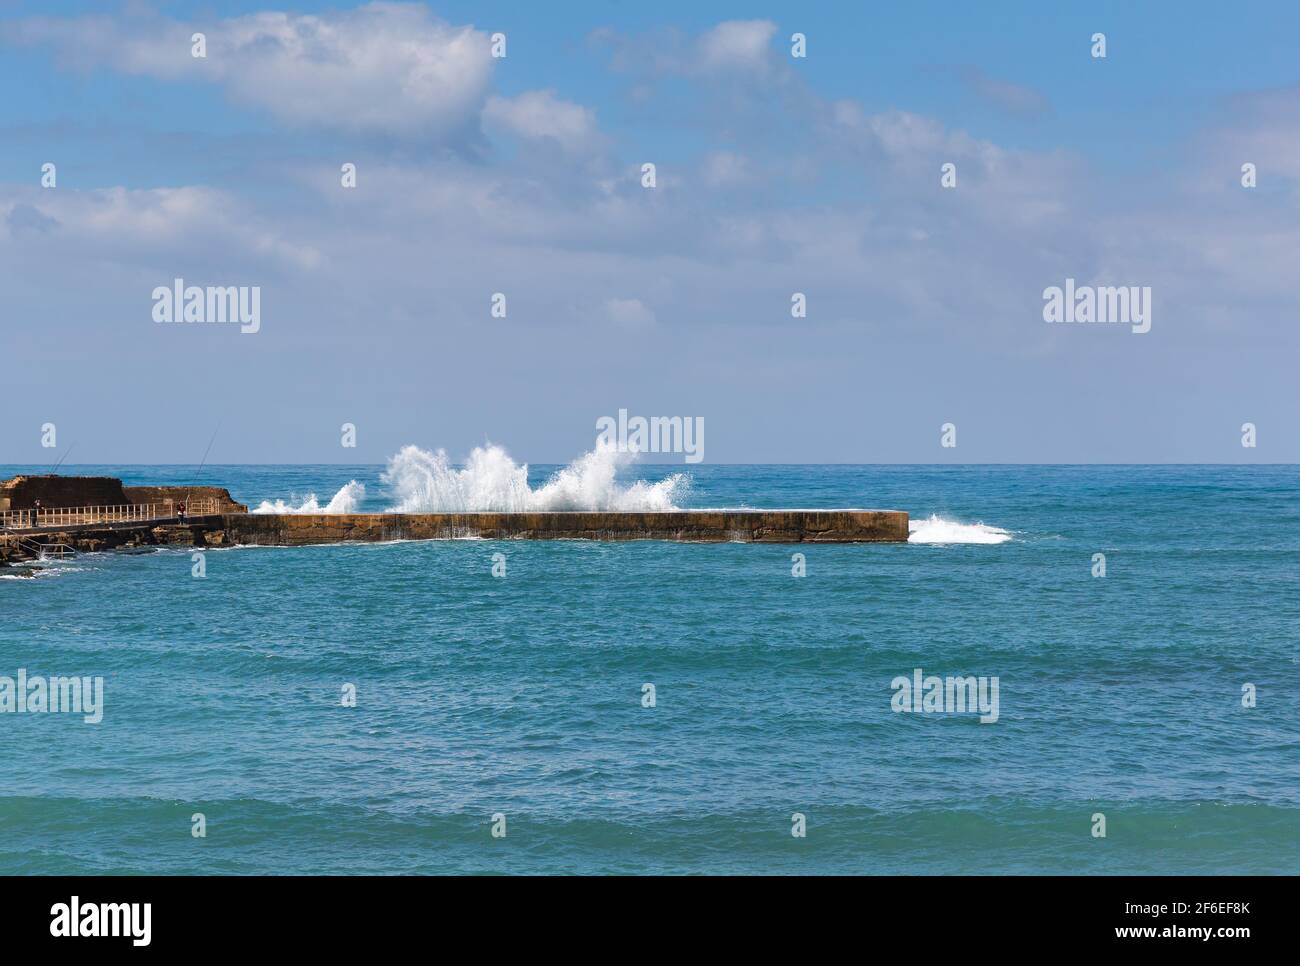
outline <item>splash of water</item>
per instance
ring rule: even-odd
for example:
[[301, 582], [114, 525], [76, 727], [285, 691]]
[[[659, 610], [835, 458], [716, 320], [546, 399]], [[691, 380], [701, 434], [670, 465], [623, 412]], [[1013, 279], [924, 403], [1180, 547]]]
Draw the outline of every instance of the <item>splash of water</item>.
[[390, 489], [396, 502], [389, 512], [501, 512], [578, 510], [653, 511], [672, 510], [689, 489], [690, 477], [676, 473], [656, 483], [638, 481], [625, 486], [616, 482], [619, 469], [632, 461], [636, 455], [605, 444], [571, 462], [535, 490], [527, 482], [528, 466], [516, 464], [501, 447], [492, 445], [473, 449], [461, 470], [451, 466], [443, 449], [432, 453], [410, 444], [391, 457], [381, 479]]
[[354, 480], [343, 486], [331, 499], [326, 506], [321, 507], [315, 493], [309, 493], [301, 504], [295, 505], [284, 500], [264, 501], [250, 512], [260, 514], [343, 514], [356, 512], [365, 496], [365, 485]]
[[965, 524], [952, 520], [941, 518], [936, 514], [932, 514], [928, 519], [910, 521], [908, 542], [920, 544], [999, 544], [1012, 540], [1012, 535], [1009, 531], [981, 523]]

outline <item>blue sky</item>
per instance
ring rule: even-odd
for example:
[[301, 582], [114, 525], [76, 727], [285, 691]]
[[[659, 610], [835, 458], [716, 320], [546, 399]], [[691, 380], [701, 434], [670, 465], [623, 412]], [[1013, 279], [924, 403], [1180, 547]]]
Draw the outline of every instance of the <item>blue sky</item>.
[[[0, 3], [0, 330], [10, 366], [0, 443], [4, 463], [51, 462], [39, 428], [50, 421], [81, 462], [191, 462], [220, 422], [214, 462], [380, 462], [406, 442], [462, 454], [488, 438], [530, 462], [565, 462], [592, 446], [596, 418], [618, 412], [704, 417], [709, 462], [1293, 462], [1300, 456], [1295, 385], [1300, 97], [1292, 43], [1300, 11], [1282, 2], [1231, 11], [1218, 4], [484, 4], [44, 4]], [[262, 331], [154, 324], [149, 293], [178, 276], [193, 284], [261, 287]], [[1089, 284], [1150, 286], [1153, 329], [1044, 324], [1041, 291], [1070, 277]], [[510, 299], [507, 319], [489, 317], [489, 297], [500, 290]], [[188, 56], [192, 31], [207, 33], [209, 57]], [[807, 293], [808, 318], [790, 318], [790, 293]], [[488, 35], [506, 33], [508, 57], [490, 59]], [[358, 188], [338, 185], [343, 161], [358, 164]], [[958, 448], [939, 448], [942, 423], [958, 425]], [[358, 426], [357, 449], [338, 446], [342, 422]], [[1258, 425], [1258, 448], [1240, 447], [1241, 423]], [[1241, 163], [1257, 164], [1258, 188], [1240, 186]], [[642, 162], [658, 165], [657, 188], [640, 187]], [[939, 187], [942, 163], [957, 164], [957, 188]], [[807, 58], [788, 56], [793, 32], [807, 35]], [[43, 163], [57, 163], [57, 188], [40, 186]], [[1106, 33], [1106, 59], [1088, 55], [1095, 31]]]

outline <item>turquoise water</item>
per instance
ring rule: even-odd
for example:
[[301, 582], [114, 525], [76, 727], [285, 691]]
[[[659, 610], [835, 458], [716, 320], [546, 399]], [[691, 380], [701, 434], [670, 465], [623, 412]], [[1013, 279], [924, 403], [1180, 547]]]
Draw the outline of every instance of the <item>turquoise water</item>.
[[[0, 873], [437, 873], [441, 872], [1298, 873], [1300, 862], [1300, 467], [702, 466], [693, 468], [692, 506], [875, 506], [1006, 528], [1014, 538], [998, 545], [810, 546], [450, 542], [208, 551], [206, 579], [192, 579], [190, 551], [81, 556], [32, 580], [0, 579], [0, 673], [103, 675], [104, 721], [93, 726], [70, 714], [0, 714]], [[378, 467], [209, 467], [202, 476], [246, 502], [332, 492], [353, 478], [367, 482], [366, 509], [385, 506]], [[894, 714], [890, 681], [918, 667], [935, 674], [998, 676], [999, 721], [981, 725], [973, 714]], [[190, 467], [74, 467], [140, 482], [193, 482]], [[791, 577], [791, 553], [806, 554], [807, 577]], [[1242, 684], [1256, 685], [1258, 706], [1242, 708]], [[792, 813], [806, 815], [807, 837], [791, 836]], [[206, 815], [207, 838], [191, 836], [192, 814]], [[507, 577], [491, 576], [494, 552], [506, 554]], [[655, 684], [657, 706], [642, 708], [642, 684]], [[506, 837], [491, 837], [493, 814], [506, 814]], [[357, 707], [341, 706], [341, 687], [356, 685]], [[1107, 576], [1091, 576], [1096, 552], [1106, 554]], [[1091, 836], [1096, 812], [1106, 815], [1106, 838]], [[637, 472], [653, 480], [675, 468], [648, 466]]]

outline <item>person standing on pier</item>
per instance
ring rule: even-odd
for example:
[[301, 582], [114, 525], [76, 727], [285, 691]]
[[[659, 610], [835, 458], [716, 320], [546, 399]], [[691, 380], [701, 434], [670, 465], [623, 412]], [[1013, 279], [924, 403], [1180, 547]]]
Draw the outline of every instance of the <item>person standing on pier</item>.
[[177, 505], [177, 514], [179, 523], [184, 525], [186, 510], [186, 506], [184, 502], [182, 502]]

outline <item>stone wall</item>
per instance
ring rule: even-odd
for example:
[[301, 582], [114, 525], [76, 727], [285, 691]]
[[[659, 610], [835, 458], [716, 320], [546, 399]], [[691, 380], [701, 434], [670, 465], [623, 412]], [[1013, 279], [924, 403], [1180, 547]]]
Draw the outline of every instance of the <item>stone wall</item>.
[[247, 513], [247, 507], [233, 500], [226, 488], [211, 486], [123, 486], [120, 479], [107, 477], [42, 475], [38, 476], [21, 476], [0, 482], [0, 511], [32, 509], [38, 498], [45, 509], [172, 503], [201, 499], [216, 500], [218, 513]]
[[[164, 545], [219, 547], [235, 545], [298, 546], [350, 542], [464, 538], [507, 539], [659, 540], [685, 542], [825, 543], [906, 542], [909, 516], [903, 511], [785, 511], [775, 510], [644, 513], [601, 512], [527, 513], [287, 515], [237, 513], [199, 517], [183, 525], [151, 521], [87, 524], [42, 528], [23, 536], [29, 542], [67, 545], [81, 552]], [[32, 556], [16, 545], [17, 538], [0, 536], [0, 565]]]
[[127, 498], [127, 502], [138, 505], [189, 502], [196, 500], [217, 500], [217, 513], [247, 513], [247, 506], [235, 502], [226, 488], [211, 486], [128, 486], [123, 488]]
[[130, 503], [119, 479], [107, 477], [86, 477], [51, 475], [21, 476], [0, 482], [0, 512], [32, 509], [38, 498], [44, 508], [121, 505]]
[[619, 540], [651, 539], [677, 541], [795, 543], [906, 542], [908, 534], [908, 516], [904, 511], [836, 510], [814, 511], [771, 510], [763, 511], [588, 512], [421, 514], [257, 514], [224, 516], [221, 523], [227, 543], [291, 546], [359, 541], [376, 542], [404, 539], [446, 539], [476, 537], [486, 539], [562, 539]]

